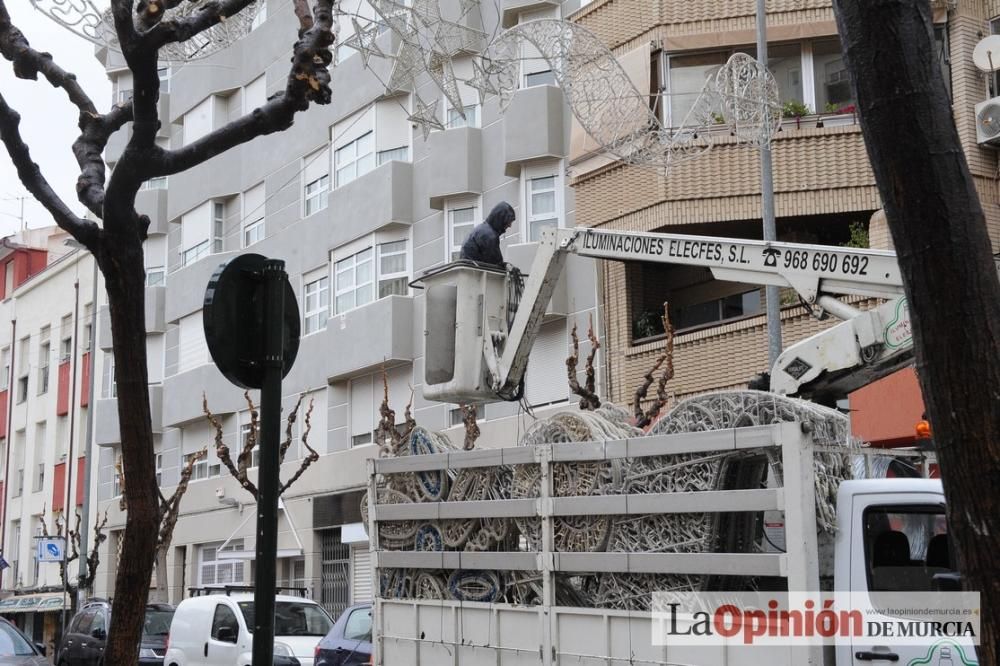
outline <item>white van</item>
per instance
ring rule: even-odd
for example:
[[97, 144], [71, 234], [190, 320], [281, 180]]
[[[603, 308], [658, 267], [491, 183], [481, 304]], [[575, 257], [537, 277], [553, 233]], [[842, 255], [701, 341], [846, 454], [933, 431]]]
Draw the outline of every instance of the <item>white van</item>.
[[[254, 625], [254, 605], [252, 592], [219, 592], [195, 596], [182, 600], [176, 609], [171, 625], [164, 666], [252, 666], [252, 629]], [[326, 610], [312, 600], [293, 596], [277, 595], [275, 605], [275, 665], [284, 661], [279, 657], [294, 658], [302, 666], [313, 666], [316, 646], [334, 624]], [[297, 663], [289, 658], [285, 663]]]

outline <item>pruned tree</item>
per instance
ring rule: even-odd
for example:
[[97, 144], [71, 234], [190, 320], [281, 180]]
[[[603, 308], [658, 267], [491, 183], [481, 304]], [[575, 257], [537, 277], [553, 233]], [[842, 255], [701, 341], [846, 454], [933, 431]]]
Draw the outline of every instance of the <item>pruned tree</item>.
[[857, 101], [861, 127], [897, 254], [911, 318], [917, 374], [932, 427], [947, 503], [948, 527], [956, 545], [964, 588], [981, 593], [982, 629], [979, 663], [992, 666], [1000, 664], [1000, 529], [1000, 503], [996, 489], [1000, 471], [1000, 288], [985, 219], [974, 179], [965, 159], [953, 115], [954, 109], [942, 75], [933, 35], [933, 16], [928, 0], [834, 0], [834, 8]]
[[384, 362], [382, 367], [383, 397], [379, 409], [380, 419], [375, 432], [375, 438], [379, 448], [379, 453], [382, 457], [398, 455], [403, 444], [408, 441], [413, 430], [417, 425], [411, 411], [413, 396], [412, 387], [410, 398], [404, 409], [404, 420], [402, 429], [397, 428], [394, 411], [389, 404], [388, 377]]
[[[665, 335], [665, 344], [663, 353], [659, 355], [652, 366], [644, 375], [643, 381], [634, 393], [633, 406], [633, 412], [636, 426], [640, 428], [647, 428], [659, 415], [661, 410], [669, 401], [666, 391], [666, 385], [674, 376], [673, 354], [674, 350], [674, 330], [669, 318], [669, 310], [668, 303], [664, 302], [662, 319]], [[649, 389], [656, 381], [656, 397], [648, 407], [644, 408], [643, 404]], [[663, 365], [665, 364], [658, 380], [654, 377]]]
[[592, 411], [598, 409], [601, 405], [601, 401], [596, 392], [596, 373], [594, 365], [597, 352], [600, 348], [600, 343], [593, 329], [593, 319], [589, 316], [587, 336], [591, 344], [590, 351], [585, 361], [585, 386], [580, 386], [577, 374], [579, 355], [579, 342], [576, 323], [574, 323], [571, 333], [572, 346], [573, 350], [570, 356], [566, 359], [567, 377], [570, 388], [573, 393], [580, 396], [579, 409]]
[[[200, 10], [183, 16], [170, 14], [180, 0], [111, 0], [109, 14], [123, 58], [133, 77], [133, 99], [102, 114], [74, 76], [57, 64], [51, 55], [32, 47], [23, 32], [13, 24], [5, 0], [0, 0], [0, 55], [12, 63], [15, 76], [36, 81], [39, 76], [63, 91], [79, 112], [80, 136], [71, 147], [80, 171], [76, 189], [79, 201], [101, 224], [77, 215], [57, 194], [33, 159], [19, 129], [20, 117], [4, 95], [0, 95], [0, 136], [24, 186], [49, 212], [57, 224], [92, 253], [104, 277], [109, 305], [123, 464], [130, 481], [126, 488], [127, 516], [115, 588], [117, 605], [139, 609], [146, 603], [162, 511], [155, 478], [145, 335], [145, 283], [143, 246], [150, 220], [135, 210], [136, 193], [144, 182], [188, 170], [234, 147], [261, 136], [289, 129], [296, 115], [314, 103], [327, 104], [331, 99], [329, 66], [332, 61], [334, 0], [317, 0], [310, 10], [307, 0], [293, 0], [291, 7], [298, 19], [298, 35], [292, 47], [291, 67], [284, 90], [271, 97], [264, 105], [193, 142], [173, 151], [158, 146], [155, 139], [162, 122], [156, 109], [160, 91], [158, 69], [160, 48], [198, 37], [208, 29], [246, 9], [255, 0], [217, 0], [202, 3]], [[119, 666], [135, 665], [142, 628], [142, 613], [114, 613], [104, 659]], [[101, 156], [111, 135], [132, 121], [131, 137], [109, 179]]]
[[481, 432], [477, 420], [477, 406], [474, 404], [463, 404], [459, 406], [463, 415], [463, 424], [465, 432], [463, 443], [463, 450], [473, 450]]
[[[189, 457], [181, 471], [178, 483], [170, 497], [166, 498], [158, 487], [161, 510], [161, 520], [157, 536], [157, 547], [155, 555], [155, 569], [157, 577], [157, 587], [150, 600], [164, 603], [169, 602], [169, 577], [167, 563], [167, 554], [180, 513], [180, 502], [186, 492], [196, 464], [207, 455], [207, 447]], [[127, 511], [125, 477], [120, 459], [115, 464], [121, 490], [119, 506], [122, 511]]]
[[[223, 425], [220, 419], [211, 412], [208, 405], [207, 397], [203, 395], [203, 412], [215, 432], [214, 442], [217, 457], [233, 478], [257, 501], [259, 494], [257, 486], [249, 477], [249, 470], [252, 466], [253, 453], [259, 442], [259, 412], [248, 391], [243, 393], [251, 416], [250, 427], [234, 463], [230, 447], [225, 443]], [[308, 455], [304, 456], [296, 472], [286, 481], [279, 485], [279, 496], [289, 489], [312, 464], [319, 459], [319, 454], [310, 445], [308, 440], [311, 430], [311, 416], [314, 402], [311, 399], [304, 416], [304, 428], [301, 439], [302, 445], [308, 450]], [[287, 452], [294, 441], [294, 426], [297, 420], [303, 397], [301, 394], [286, 418], [285, 438], [279, 445], [279, 465], [284, 463]]]
[[70, 573], [70, 564], [80, 558], [81, 537], [80, 532], [82, 516], [79, 512], [75, 512], [75, 527], [69, 528], [68, 522], [63, 520], [62, 513], [54, 513], [53, 518], [55, 533], [51, 535], [46, 517], [46, 509], [44, 505], [39, 519], [43, 535], [47, 537], [52, 536], [64, 537], [68, 551], [65, 560], [59, 563], [60, 577], [64, 588], [73, 591], [80, 589], [85, 590], [92, 590], [93, 586], [100, 563], [100, 548], [108, 537], [104, 532], [108, 519], [107, 510], [96, 518], [93, 533], [93, 542], [90, 550], [86, 555], [86, 573], [71, 580]]

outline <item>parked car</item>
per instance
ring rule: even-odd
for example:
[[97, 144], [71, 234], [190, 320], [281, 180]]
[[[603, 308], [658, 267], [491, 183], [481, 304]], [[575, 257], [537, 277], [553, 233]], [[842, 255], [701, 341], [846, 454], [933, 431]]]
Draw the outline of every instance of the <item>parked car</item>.
[[44, 655], [44, 651], [31, 642], [29, 638], [14, 625], [5, 619], [0, 618], [0, 666], [48, 666], [49, 662]]
[[[171, 624], [168, 647], [164, 662], [166, 666], [251, 666], [254, 617], [253, 592], [226, 591], [205, 593], [182, 600], [178, 605]], [[275, 601], [275, 666], [313, 666], [316, 645], [329, 631], [333, 624], [332, 619], [320, 605], [310, 599], [278, 594]]]
[[316, 649], [314, 666], [361, 666], [371, 663], [372, 653], [372, 605], [368, 603], [351, 606], [344, 611], [328, 634], [322, 639]]
[[[99, 666], [102, 662], [111, 616], [111, 605], [107, 600], [95, 599], [85, 603], [72, 619], [56, 651], [56, 666]], [[144, 666], [162, 666], [167, 636], [175, 607], [168, 604], [152, 603], [146, 606], [143, 631], [139, 652], [139, 665]]]

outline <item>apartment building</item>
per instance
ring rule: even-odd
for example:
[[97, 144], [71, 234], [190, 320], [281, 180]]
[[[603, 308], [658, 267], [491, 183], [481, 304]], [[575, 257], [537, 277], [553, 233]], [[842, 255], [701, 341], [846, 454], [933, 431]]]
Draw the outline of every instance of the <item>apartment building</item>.
[[[778, 240], [840, 245], [852, 241], [852, 231], [866, 230], [872, 247], [889, 247], [889, 236], [883, 217], [872, 215], [882, 206], [857, 120], [830, 0], [777, 0], [767, 3], [769, 63], [788, 113], [773, 144], [773, 158]], [[663, 345], [658, 315], [667, 301], [676, 331], [674, 395], [681, 397], [710, 390], [744, 387], [751, 377], [767, 368], [766, 326], [761, 288], [717, 280], [706, 270], [683, 267], [604, 262], [600, 266], [601, 301], [610, 349], [607, 390], [615, 402], [627, 401]], [[579, 226], [761, 239], [759, 153], [724, 136], [703, 156], [679, 164], [667, 174], [627, 165], [579, 150], [569, 156]], [[751, 0], [725, 2], [666, 0], [594, 0], [572, 18], [598, 35], [615, 54], [648, 63], [649, 93], [664, 93], [655, 109], [666, 127], [679, 126], [705, 81], [734, 51], [755, 54], [755, 3]], [[995, 83], [975, 69], [971, 55], [977, 40], [997, 31], [1000, 2], [933, 2], [935, 53], [953, 98], [955, 118], [986, 214], [994, 251], [1000, 248], [1000, 201], [995, 178], [998, 166], [996, 149], [977, 145], [974, 105], [998, 93]], [[851, 399], [859, 435], [887, 444], [910, 440], [922, 410], [912, 369]], [[810, 318], [791, 293], [781, 312], [783, 344], [787, 346], [831, 324]], [[887, 404], [900, 416], [889, 422], [884, 418]], [[902, 412], [895, 396], [909, 396]], [[905, 109], [900, 109], [900, 122], [907, 122]]]
[[[404, 406], [412, 399], [417, 423], [461, 441], [463, 433], [458, 407], [423, 401], [423, 296], [408, 283], [427, 269], [453, 260], [466, 234], [501, 200], [513, 204], [519, 219], [503, 240], [505, 258], [527, 270], [540, 229], [575, 225], [577, 208], [566, 174], [571, 119], [549, 70], [527, 66], [505, 116], [495, 95], [483, 100], [461, 81], [472, 76], [471, 51], [453, 58], [464, 112], [458, 114], [428, 77], [418, 78], [415, 90], [385, 88], [389, 64], [373, 58], [370, 70], [359, 53], [341, 45], [333, 73], [333, 104], [300, 115], [291, 129], [241, 146], [192, 170], [146, 184], [137, 205], [151, 220], [146, 248], [146, 316], [149, 375], [158, 476], [166, 493], [176, 484], [185, 459], [208, 446], [208, 457], [196, 464], [169, 553], [168, 581], [155, 580], [175, 603], [192, 587], [252, 582], [255, 514], [250, 496], [226, 473], [214, 451], [214, 433], [202, 413], [202, 394], [222, 422], [226, 444], [239, 447], [250, 425], [243, 392], [225, 380], [209, 359], [202, 327], [202, 302], [207, 281], [221, 263], [245, 251], [283, 259], [299, 302], [302, 334], [297, 361], [284, 383], [284, 408], [289, 409], [301, 395], [312, 407], [309, 443], [321, 457], [284, 495], [279, 523], [279, 584], [305, 588], [332, 612], [372, 595], [367, 539], [361, 523], [359, 502], [366, 482], [366, 460], [378, 455], [374, 439], [385, 368], [390, 402], [401, 423]], [[252, 110], [284, 86], [297, 25], [290, 1], [271, 0], [251, 33], [219, 54], [162, 72], [160, 142], [178, 148]], [[594, 263], [573, 257], [559, 284], [528, 369], [526, 400], [538, 417], [570, 405], [565, 365], [572, 325], [601, 327]], [[95, 416], [98, 504], [109, 512], [110, 537], [97, 580], [97, 594], [113, 595], [116, 554], [124, 519], [117, 498], [121, 491], [117, 407], [109, 321], [105, 306], [100, 313], [101, 388]], [[502, 2], [502, 11], [462, 13], [458, 1], [438, 3], [443, 15], [493, 33], [498, 27], [541, 16], [569, 16], [580, 2]], [[533, 420], [518, 404], [506, 403], [480, 409], [481, 446], [511, 445]], [[418, 96], [424, 103], [437, 102], [444, 128], [425, 134], [409, 120]], [[121, 99], [128, 99], [131, 79], [116, 53], [97, 51]], [[305, 457], [303, 418], [299, 418], [282, 475], [287, 478]], [[109, 142], [106, 159], [113, 167], [129, 135], [126, 127]], [[398, 37], [387, 30], [376, 38], [385, 54], [399, 48]], [[352, 25], [344, 25], [340, 42], [348, 40]]]
[[[56, 517], [65, 522], [81, 510], [87, 490], [85, 482], [88, 443], [87, 415], [91, 401], [91, 382], [93, 327], [94, 261], [89, 253], [77, 247], [65, 232], [51, 226], [44, 229], [25, 231], [0, 240], [0, 414], [0, 540], [7, 567], [0, 571], [0, 614], [16, 623], [37, 641], [51, 644], [58, 634], [64, 602], [63, 585], [58, 564], [37, 562], [36, 537], [42, 536], [46, 526], [54, 535]], [[71, 565], [70, 580], [75, 579], [77, 562]]]

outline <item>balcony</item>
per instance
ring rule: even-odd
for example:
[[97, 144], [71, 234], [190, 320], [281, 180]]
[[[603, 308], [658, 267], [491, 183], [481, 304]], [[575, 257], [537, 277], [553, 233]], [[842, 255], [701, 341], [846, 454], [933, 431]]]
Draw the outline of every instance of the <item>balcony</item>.
[[382, 366], [383, 362], [412, 361], [414, 357], [414, 344], [415, 328], [413, 298], [408, 296], [389, 296], [339, 315], [335, 315], [328, 320], [325, 334], [326, 352], [322, 357], [326, 359], [326, 376], [329, 381], [347, 378]]
[[209, 405], [214, 414], [232, 413], [246, 408], [246, 403], [241, 390], [226, 379], [211, 361], [183, 372], [165, 378], [162, 390], [171, 398], [163, 402], [162, 423], [170, 427], [176, 427], [189, 422], [204, 419], [202, 400], [203, 394], [209, 397]]
[[[166, 308], [167, 291], [165, 286], [155, 286], [145, 288], [145, 325], [147, 333], [164, 333], [166, 329], [166, 320], [165, 316]], [[109, 306], [105, 305], [98, 310], [98, 340], [100, 349], [107, 352], [113, 350], [113, 345]], [[202, 285], [202, 291], [199, 298], [203, 298], [204, 285]]]
[[348, 241], [372, 232], [390, 223], [412, 224], [413, 165], [408, 162], [390, 161], [329, 193], [329, 211], [336, 211], [337, 224], [328, 231], [335, 236], [335, 244]]
[[564, 118], [566, 112], [561, 89], [555, 86], [545, 85], [521, 89], [514, 94], [504, 119], [505, 172], [507, 176], [518, 177], [522, 165], [533, 160], [559, 158], [567, 154]]
[[556, 0], [501, 0], [502, 12], [502, 22], [504, 28], [509, 28], [518, 23], [520, 13], [548, 9], [556, 8], [561, 4]]
[[[97, 399], [94, 423], [94, 440], [98, 446], [110, 446], [120, 443], [120, 432], [117, 399]], [[156, 434], [163, 434], [163, 387], [159, 385], [149, 385], [149, 392], [152, 426], [152, 431]]]
[[428, 195], [431, 208], [443, 211], [445, 199], [452, 196], [478, 193], [482, 191], [482, 146], [481, 129], [464, 127], [449, 130], [433, 132], [429, 138], [429, 156], [427, 160]]
[[220, 266], [239, 253], [235, 252], [209, 254], [171, 273], [168, 277], [170, 289], [165, 291], [165, 300], [164, 313], [165, 321], [172, 322], [201, 309], [203, 305], [206, 285], [213, 274]]
[[167, 210], [167, 189], [145, 189], [139, 191], [136, 196], [136, 209], [139, 213], [147, 215], [150, 220], [149, 234], [168, 234], [169, 228]]
[[[338, 91], [331, 103], [333, 118], [342, 118], [386, 95], [386, 83], [390, 82], [393, 59], [373, 57], [369, 61], [369, 67], [365, 67], [360, 53], [348, 47], [342, 47], [338, 55], [339, 61], [336, 67], [331, 69], [331, 88]], [[376, 45], [384, 54], [397, 54], [402, 40], [391, 30], [377, 36]], [[391, 92], [410, 92], [400, 90]]]

